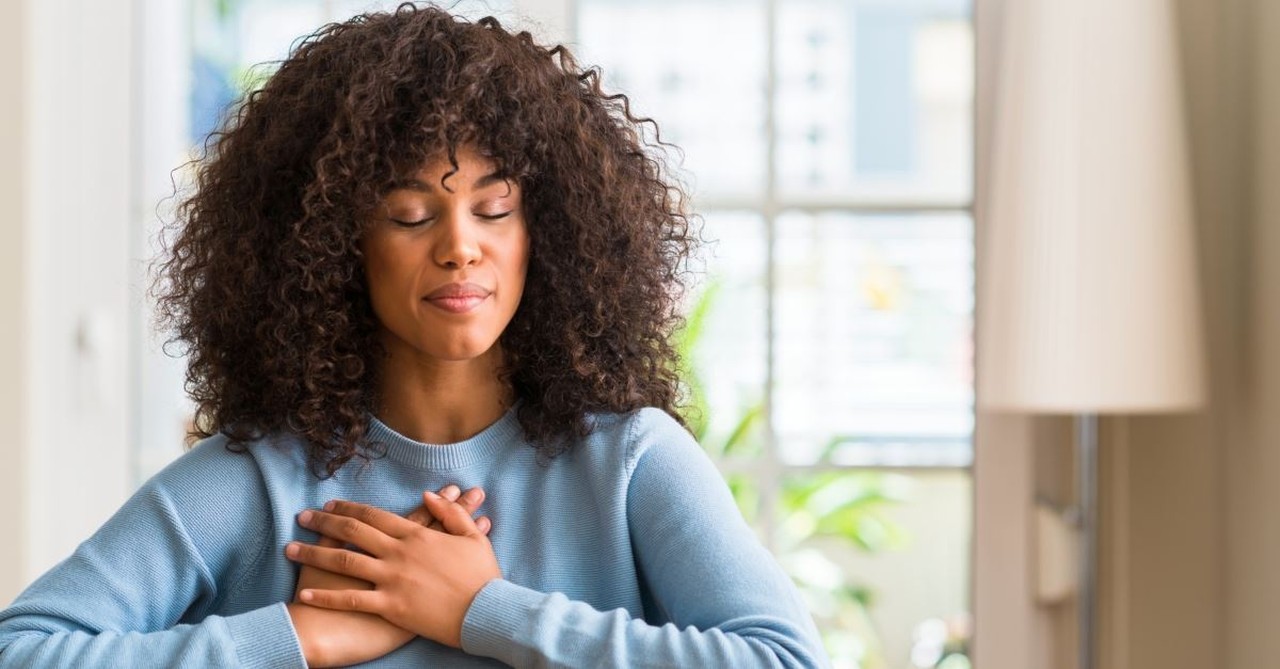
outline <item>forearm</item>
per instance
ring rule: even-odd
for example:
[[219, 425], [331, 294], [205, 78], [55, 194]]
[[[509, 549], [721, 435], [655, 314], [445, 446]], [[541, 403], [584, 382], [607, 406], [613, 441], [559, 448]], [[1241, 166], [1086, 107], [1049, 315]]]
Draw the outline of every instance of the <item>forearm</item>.
[[559, 593], [544, 594], [504, 581], [494, 581], [483, 589], [467, 613], [463, 628], [463, 651], [494, 658], [514, 666], [585, 667], [686, 666], [747, 668], [756, 667], [824, 667], [821, 657], [814, 654], [808, 632], [784, 618], [764, 615], [728, 619], [704, 630], [690, 625], [682, 629], [673, 624], [653, 625], [630, 616], [625, 610], [599, 611], [582, 602], [571, 601]]
[[329, 659], [331, 654], [325, 645], [324, 622], [326, 615], [332, 616], [334, 613], [296, 602], [292, 602], [286, 605], [286, 610], [296, 634], [301, 652], [308, 667], [327, 667], [336, 664]]
[[304, 661], [284, 605], [262, 596], [228, 605], [228, 598], [247, 577], [260, 587], [262, 575], [248, 576], [268, 553], [269, 533], [261, 523], [267, 503], [252, 460], [226, 453], [217, 442], [194, 448], [147, 483], [67, 559], [42, 576], [0, 613], [0, 667], [168, 667], [191, 666], [302, 667]]
[[38, 607], [17, 603], [0, 617], [0, 668], [83, 667], [131, 667], [230, 666], [270, 668], [305, 667], [302, 654], [294, 637], [283, 605], [276, 605], [229, 617], [210, 616], [198, 624], [174, 626], [164, 630], [148, 632], [105, 630], [86, 627], [82, 617], [50, 610], [40, 613]]

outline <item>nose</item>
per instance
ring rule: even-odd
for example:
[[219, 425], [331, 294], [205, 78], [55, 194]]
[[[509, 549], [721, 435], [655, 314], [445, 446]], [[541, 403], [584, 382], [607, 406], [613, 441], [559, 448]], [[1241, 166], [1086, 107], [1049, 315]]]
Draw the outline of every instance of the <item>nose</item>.
[[441, 236], [436, 242], [433, 252], [435, 261], [441, 266], [453, 269], [471, 266], [479, 262], [482, 256], [477, 231], [476, 222], [469, 213], [449, 215], [438, 228]]

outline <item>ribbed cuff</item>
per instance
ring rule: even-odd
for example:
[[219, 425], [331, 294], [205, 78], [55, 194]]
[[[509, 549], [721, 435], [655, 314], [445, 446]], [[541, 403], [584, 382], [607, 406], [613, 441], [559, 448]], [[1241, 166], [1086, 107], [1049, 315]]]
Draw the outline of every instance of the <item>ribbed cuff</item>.
[[282, 669], [294, 667], [307, 669], [301, 646], [284, 603], [273, 605], [224, 619], [235, 647], [240, 666], [247, 668]]
[[462, 649], [469, 654], [494, 658], [514, 666], [523, 655], [521, 642], [527, 639], [527, 631], [525, 627], [536, 621], [536, 612], [541, 606], [547, 595], [502, 579], [494, 579], [484, 586], [474, 599], [463, 620], [461, 636]]

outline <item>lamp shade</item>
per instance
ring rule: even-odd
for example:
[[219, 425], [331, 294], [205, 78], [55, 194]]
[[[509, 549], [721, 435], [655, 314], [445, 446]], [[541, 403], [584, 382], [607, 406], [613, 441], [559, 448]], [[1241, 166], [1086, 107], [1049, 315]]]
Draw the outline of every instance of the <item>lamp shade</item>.
[[1203, 403], [1203, 358], [1187, 147], [1171, 6], [1164, 0], [1019, 0], [1007, 3], [995, 111], [989, 187], [980, 208], [985, 242], [980, 250], [977, 392], [980, 408], [1060, 413], [1127, 413], [1189, 409]]

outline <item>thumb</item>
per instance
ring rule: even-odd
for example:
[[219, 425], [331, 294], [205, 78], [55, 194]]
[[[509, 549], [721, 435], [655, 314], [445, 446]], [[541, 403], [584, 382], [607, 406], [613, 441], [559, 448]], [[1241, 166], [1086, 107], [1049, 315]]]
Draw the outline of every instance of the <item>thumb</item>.
[[469, 512], [462, 506], [430, 491], [424, 491], [423, 497], [426, 508], [443, 526], [447, 533], [460, 536], [484, 536], [477, 527]]

